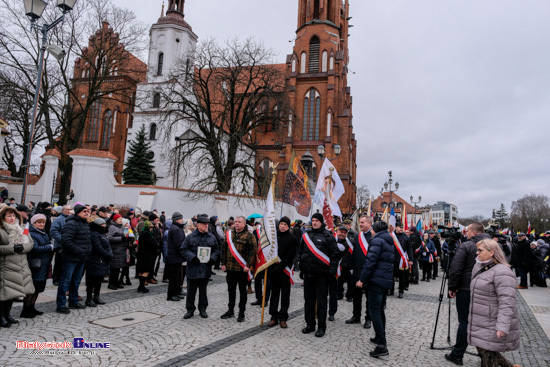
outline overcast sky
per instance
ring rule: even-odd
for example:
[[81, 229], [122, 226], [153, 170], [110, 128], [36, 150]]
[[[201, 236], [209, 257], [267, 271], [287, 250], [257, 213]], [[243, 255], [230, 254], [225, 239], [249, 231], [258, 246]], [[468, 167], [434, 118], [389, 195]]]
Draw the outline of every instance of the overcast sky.
[[[503, 202], [509, 212], [512, 201], [530, 193], [550, 195], [550, 0], [461, 0], [351, 0], [350, 67], [349, 83], [353, 98], [353, 122], [358, 144], [358, 186], [366, 183], [373, 194], [378, 194], [390, 169], [400, 185], [397, 193], [405, 198], [421, 195], [423, 204], [446, 201], [457, 205], [460, 218], [478, 214], [488, 217]], [[200, 39], [213, 37], [221, 41], [233, 36], [241, 38], [253, 36], [275, 50], [279, 57], [273, 62], [283, 62], [292, 50], [296, 27], [298, 0], [187, 0], [185, 6], [186, 19]], [[139, 19], [150, 24], [155, 23], [160, 15], [162, 0], [114, 0], [120, 6], [134, 9]]]

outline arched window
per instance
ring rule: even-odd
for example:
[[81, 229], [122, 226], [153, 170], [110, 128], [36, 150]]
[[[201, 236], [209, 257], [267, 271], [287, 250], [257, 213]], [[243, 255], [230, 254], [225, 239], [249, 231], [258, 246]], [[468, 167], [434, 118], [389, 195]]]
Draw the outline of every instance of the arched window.
[[162, 75], [163, 73], [163, 69], [164, 55], [161, 51], [158, 56], [157, 71], [157, 75]]
[[294, 56], [292, 59], [292, 73], [295, 73], [296, 71], [296, 60]]
[[385, 202], [382, 203], [382, 208], [385, 208], [389, 205]]
[[322, 67], [321, 71], [323, 72], [327, 72], [328, 56], [328, 55], [327, 51], [323, 51], [322, 56]]
[[161, 99], [160, 93], [156, 92], [158, 93], [154, 93], [153, 98], [153, 108], [159, 108], [160, 106], [160, 97]]
[[311, 39], [310, 43], [309, 52], [309, 73], [318, 73], [319, 71], [319, 66], [320, 46], [320, 42], [319, 37], [315, 36]]
[[91, 107], [91, 112], [90, 121], [88, 129], [87, 140], [90, 141], [97, 141], [100, 122], [101, 110], [101, 105], [100, 101], [94, 101]]
[[314, 10], [313, 15], [314, 19], [319, 19], [320, 17], [320, 11], [319, 0], [314, 0]]
[[118, 67], [114, 67], [113, 71], [115, 76], [119, 75], [118, 74]]
[[327, 115], [327, 130], [326, 134], [327, 136], [331, 136], [332, 118], [332, 113], [330, 110]]
[[149, 135], [149, 139], [152, 140], [156, 140], [157, 129], [157, 125], [154, 123], [150, 125]]
[[302, 52], [301, 56], [300, 67], [300, 73], [304, 74], [305, 72], [306, 74], [306, 68], [307, 56], [305, 52]]
[[334, 56], [332, 56], [330, 57], [329, 66], [329, 70], [334, 70]]
[[321, 103], [319, 94], [316, 90], [312, 88], [306, 95], [304, 101], [303, 128], [303, 140], [318, 140], [319, 138], [320, 107]]
[[289, 114], [288, 121], [288, 137], [292, 137], [293, 123], [293, 115], [291, 114]]
[[85, 78], [86, 74], [86, 70], [84, 69], [82, 69], [82, 73], [81, 77], [84, 78]]
[[107, 110], [105, 113], [104, 118], [102, 135], [101, 148], [109, 148], [110, 141], [111, 135], [111, 131], [113, 120], [113, 115], [111, 110]]

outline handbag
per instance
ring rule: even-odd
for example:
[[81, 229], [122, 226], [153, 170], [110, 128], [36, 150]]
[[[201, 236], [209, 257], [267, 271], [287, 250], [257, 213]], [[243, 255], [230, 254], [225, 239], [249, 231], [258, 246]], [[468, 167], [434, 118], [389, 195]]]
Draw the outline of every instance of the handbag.
[[38, 258], [34, 258], [29, 260], [28, 261], [29, 267], [32, 269], [36, 269], [41, 267], [42, 263], [42, 259]]

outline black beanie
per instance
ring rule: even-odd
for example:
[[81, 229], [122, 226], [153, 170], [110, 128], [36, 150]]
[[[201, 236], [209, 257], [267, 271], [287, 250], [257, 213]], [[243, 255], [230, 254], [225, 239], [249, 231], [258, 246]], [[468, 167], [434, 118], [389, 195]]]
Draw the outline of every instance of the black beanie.
[[314, 218], [318, 220], [322, 223], [324, 223], [324, 219], [322, 214], [320, 213], [316, 213], [312, 215], [312, 219]]
[[377, 233], [388, 230], [388, 224], [384, 221], [378, 221], [374, 223], [373, 227], [372, 227], [376, 234]]
[[279, 222], [282, 223], [286, 223], [290, 228], [290, 220], [287, 216], [283, 216], [280, 220]]
[[77, 214], [78, 214], [83, 210], [87, 208], [83, 205], [77, 204], [79, 205], [75, 205], [74, 209], [74, 213]]
[[148, 217], [149, 221], [153, 221], [159, 217], [156, 214], [152, 213], [150, 213]]

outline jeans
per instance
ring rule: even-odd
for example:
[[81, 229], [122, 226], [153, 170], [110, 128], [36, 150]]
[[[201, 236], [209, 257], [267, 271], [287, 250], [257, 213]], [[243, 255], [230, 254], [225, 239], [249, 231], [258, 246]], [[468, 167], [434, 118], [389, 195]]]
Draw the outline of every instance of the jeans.
[[454, 356], [458, 358], [462, 358], [468, 346], [467, 341], [467, 335], [468, 321], [470, 302], [470, 291], [458, 290], [456, 294], [456, 305], [458, 316], [459, 325], [457, 332], [456, 343], [451, 353]]
[[75, 262], [71, 261], [64, 261], [62, 268], [61, 277], [58, 288], [57, 297], [57, 307], [60, 308], [66, 307], [66, 292], [69, 291], [69, 305], [73, 305], [78, 303], [78, 290], [81, 280], [85, 264], [84, 261]]
[[370, 315], [372, 319], [372, 323], [375, 333], [375, 340], [378, 346], [386, 346], [385, 325], [386, 323], [384, 307], [385, 309], [387, 290], [381, 288], [374, 284], [370, 283], [368, 286], [368, 303]]

